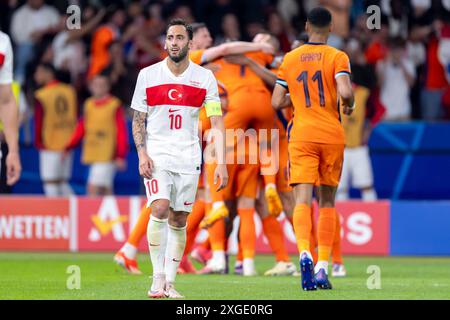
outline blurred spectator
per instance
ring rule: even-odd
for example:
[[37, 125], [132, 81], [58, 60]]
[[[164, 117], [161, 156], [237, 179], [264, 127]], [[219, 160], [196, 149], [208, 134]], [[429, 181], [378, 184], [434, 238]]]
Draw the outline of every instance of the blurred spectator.
[[291, 43], [290, 31], [288, 26], [282, 18], [277, 12], [273, 12], [269, 14], [267, 23], [268, 25], [268, 31], [277, 38], [280, 44], [281, 51], [286, 52], [290, 51]]
[[222, 21], [222, 29], [221, 27], [222, 33], [217, 37], [216, 38], [215, 45], [223, 43], [223, 42], [240, 40], [241, 38], [240, 27], [238, 19], [236, 15], [231, 13], [227, 13], [229, 14], [224, 15]]
[[56, 71], [51, 64], [40, 63], [37, 68], [34, 76], [36, 83], [42, 87], [35, 92], [35, 145], [39, 150], [40, 174], [43, 185], [44, 191], [47, 196], [66, 196], [74, 194], [68, 182], [70, 178], [72, 170], [72, 155], [68, 154], [64, 157], [63, 152], [75, 128], [77, 119], [77, 98], [75, 90], [72, 86], [62, 83], [56, 80]]
[[[100, 24], [106, 13], [106, 9], [100, 9], [96, 15], [90, 18], [90, 17], [83, 14], [82, 19], [81, 29], [75, 29], [71, 30], [65, 29], [58, 33], [54, 39], [52, 44], [53, 56], [53, 65], [59, 70], [68, 72], [70, 75], [70, 79], [72, 83], [76, 83], [80, 76], [86, 72], [88, 62], [85, 53], [86, 49], [82, 40], [84, 36], [92, 32]], [[91, 12], [88, 10], [83, 10], [83, 13]]]
[[389, 37], [400, 37], [406, 39], [408, 35], [409, 19], [410, 11], [411, 9], [409, 1], [399, 0], [382, 0], [381, 2], [382, 12], [388, 17], [389, 23]]
[[161, 34], [164, 29], [164, 22], [159, 19], [152, 19], [145, 23], [144, 28], [140, 29], [138, 34], [136, 34], [133, 42], [134, 44], [134, 56], [132, 60], [135, 62], [135, 67], [139, 70], [162, 60], [165, 56], [164, 44], [161, 38]]
[[394, 38], [389, 41], [389, 47], [386, 59], [380, 60], [377, 64], [377, 71], [378, 79], [381, 90], [381, 100], [386, 109], [385, 120], [402, 121], [410, 119], [411, 113], [410, 89], [414, 83], [416, 75], [413, 62], [406, 56], [406, 49], [404, 40], [400, 38]]
[[128, 148], [128, 139], [125, 121], [124, 112], [121, 101], [117, 98], [110, 94], [110, 84], [108, 76], [102, 73], [95, 76], [90, 82], [89, 88], [92, 95], [84, 104], [83, 117], [79, 120], [75, 131], [68, 144], [66, 144], [66, 150], [70, 150], [80, 143], [81, 139], [84, 139], [82, 150], [82, 163], [90, 165], [90, 169], [87, 184], [87, 188], [88, 194], [92, 196], [101, 195], [109, 195], [113, 193], [113, 185], [116, 169], [125, 170], [126, 166], [126, 159]]
[[365, 54], [367, 62], [374, 65], [379, 61], [385, 59], [388, 49], [387, 43], [389, 38], [389, 25], [386, 17], [381, 19], [381, 28], [378, 30], [374, 30], [372, 34], [372, 38], [365, 51]]
[[95, 75], [101, 72], [105, 67], [109, 65], [110, 61], [109, 46], [115, 41], [120, 39], [121, 33], [121, 28], [124, 26], [126, 18], [125, 11], [122, 9], [118, 9], [114, 7], [110, 7], [108, 10], [108, 14], [107, 23], [99, 27], [95, 32], [92, 39], [91, 50], [91, 60], [88, 72], [88, 79], [91, 79]]
[[27, 64], [33, 57], [34, 44], [35, 44], [41, 41], [46, 34], [54, 34], [58, 31], [58, 27], [60, 23], [60, 17], [56, 9], [48, 5], [44, 4], [44, 0], [27, 0], [27, 2], [16, 11], [14, 13], [12, 17], [11, 28], [11, 36], [16, 46], [15, 55], [16, 60], [15, 77], [18, 82], [22, 84], [25, 78], [25, 69]]
[[320, 0], [319, 4], [327, 8], [331, 12], [333, 20], [333, 33], [338, 36], [342, 39], [344, 39], [349, 36], [350, 18], [350, 12], [352, 1], [350, 0]]
[[364, 53], [361, 46], [356, 39], [351, 39], [347, 44], [345, 50], [349, 56], [352, 66], [352, 80], [354, 87], [355, 103], [357, 107], [351, 116], [342, 116], [342, 123], [345, 130], [346, 142], [341, 180], [337, 191], [336, 198], [341, 201], [349, 199], [349, 192], [350, 186], [360, 189], [363, 201], [376, 201], [377, 195], [373, 185], [373, 176], [371, 163], [367, 143], [371, 128], [370, 122], [366, 121], [367, 106], [374, 82], [375, 76], [370, 66], [366, 64]]

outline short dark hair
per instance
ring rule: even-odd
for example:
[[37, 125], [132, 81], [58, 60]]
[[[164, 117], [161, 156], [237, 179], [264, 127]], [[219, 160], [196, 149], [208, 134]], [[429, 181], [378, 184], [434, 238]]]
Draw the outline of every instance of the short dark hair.
[[182, 19], [177, 18], [172, 20], [171, 20], [167, 26], [166, 31], [166, 35], [167, 33], [169, 28], [177, 25], [184, 26], [187, 32], [189, 40], [192, 40], [193, 38], [193, 31], [192, 26], [187, 23]]
[[307, 20], [310, 24], [318, 28], [322, 28], [327, 27], [331, 24], [332, 18], [332, 16], [329, 10], [325, 8], [321, 7], [316, 7], [310, 11], [308, 15]]
[[194, 22], [196, 23], [191, 23], [190, 25], [192, 29], [194, 35], [197, 31], [198, 31], [203, 28], [207, 28], [206, 24], [202, 22]]

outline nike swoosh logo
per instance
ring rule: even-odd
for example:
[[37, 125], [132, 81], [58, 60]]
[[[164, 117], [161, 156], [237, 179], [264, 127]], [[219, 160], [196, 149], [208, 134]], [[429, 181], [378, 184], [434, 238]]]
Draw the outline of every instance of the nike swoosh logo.
[[184, 202], [184, 205], [188, 206], [193, 204], [193, 202]]
[[149, 243], [150, 246], [156, 246], [154, 247], [158, 246], [160, 246], [155, 244]]
[[180, 262], [182, 260], [176, 260], [174, 257], [173, 260], [175, 262]]
[[176, 112], [176, 111], [180, 111], [180, 109], [169, 109], [169, 113]]

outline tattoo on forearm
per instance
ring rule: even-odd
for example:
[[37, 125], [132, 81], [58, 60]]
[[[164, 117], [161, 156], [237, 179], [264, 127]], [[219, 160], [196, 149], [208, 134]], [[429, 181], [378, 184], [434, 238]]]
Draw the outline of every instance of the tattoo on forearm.
[[139, 151], [145, 148], [146, 134], [146, 130], [145, 126], [146, 118], [147, 114], [143, 112], [135, 111], [134, 112], [132, 124], [132, 128], [133, 138], [138, 152]]

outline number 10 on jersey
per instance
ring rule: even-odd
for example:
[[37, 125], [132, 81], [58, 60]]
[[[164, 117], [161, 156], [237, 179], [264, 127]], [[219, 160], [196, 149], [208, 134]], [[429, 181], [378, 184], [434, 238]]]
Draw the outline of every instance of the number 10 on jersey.
[[176, 129], [175, 130], [181, 129], [182, 123], [182, 116], [177, 114], [169, 114], [170, 125], [170, 129], [172, 130]]

